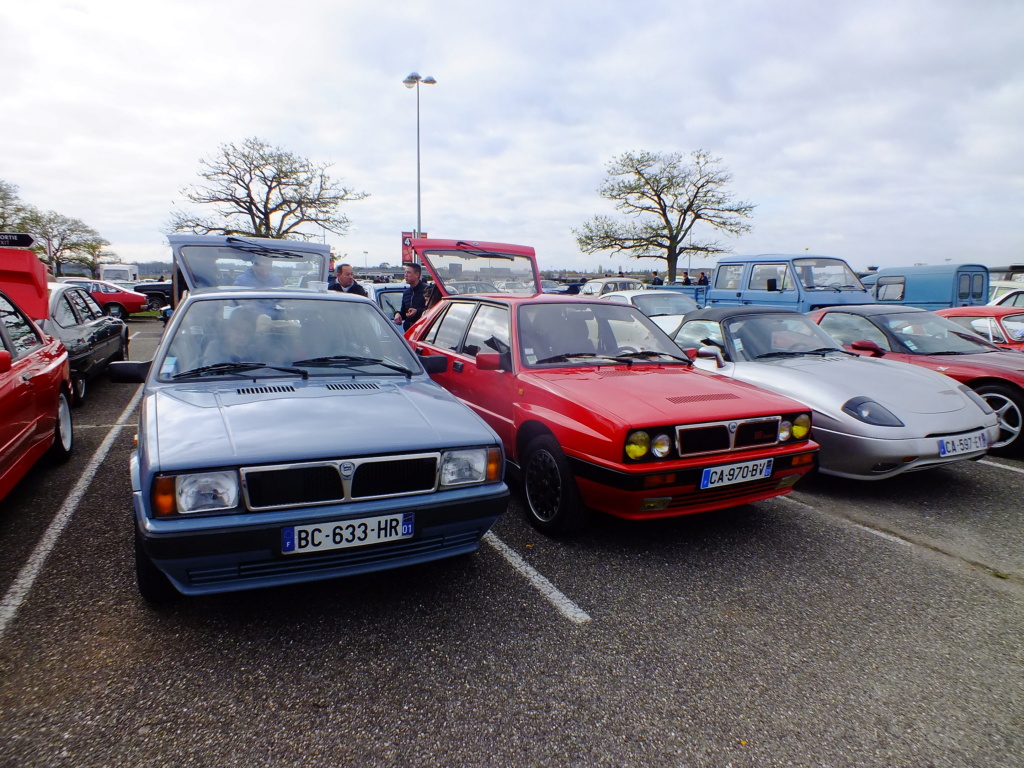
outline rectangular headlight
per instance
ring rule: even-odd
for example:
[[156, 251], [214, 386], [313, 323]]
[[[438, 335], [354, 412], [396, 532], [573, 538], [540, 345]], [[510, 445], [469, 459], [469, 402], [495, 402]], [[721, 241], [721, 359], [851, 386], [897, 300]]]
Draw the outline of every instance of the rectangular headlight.
[[441, 460], [440, 481], [440, 486], [444, 488], [484, 482], [500, 479], [500, 473], [497, 478], [492, 477], [498, 462], [492, 454], [496, 451], [500, 458], [500, 449], [476, 448], [450, 451], [444, 453]]
[[232, 470], [175, 476], [175, 495], [177, 511], [182, 514], [226, 510], [237, 507], [239, 499], [239, 482], [237, 472]]

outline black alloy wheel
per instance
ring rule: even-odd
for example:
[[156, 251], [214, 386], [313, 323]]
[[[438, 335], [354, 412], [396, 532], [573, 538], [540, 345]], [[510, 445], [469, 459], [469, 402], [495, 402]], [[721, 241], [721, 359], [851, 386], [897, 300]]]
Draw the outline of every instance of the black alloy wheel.
[[590, 512], [581, 502], [577, 486], [567, 460], [557, 441], [550, 435], [541, 435], [532, 439], [525, 450], [522, 466], [522, 480], [529, 521], [538, 530], [550, 536], [568, 536], [582, 530], [590, 519]]

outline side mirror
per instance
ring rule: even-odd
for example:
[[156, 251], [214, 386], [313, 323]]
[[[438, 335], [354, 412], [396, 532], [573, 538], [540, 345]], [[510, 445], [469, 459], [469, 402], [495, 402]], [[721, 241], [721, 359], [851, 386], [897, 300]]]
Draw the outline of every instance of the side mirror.
[[858, 340], [851, 343], [851, 348], [857, 351], [862, 351], [870, 353], [871, 357], [882, 357], [885, 355], [885, 351], [875, 342], [868, 340]]
[[495, 352], [481, 352], [476, 355], [476, 363], [478, 370], [502, 370], [502, 354]]
[[770, 292], [778, 292], [778, 283], [777, 278], [768, 278], [766, 281], [766, 290]]
[[0, 373], [4, 373], [8, 371], [12, 368], [12, 354], [7, 350], [0, 350]]
[[438, 374], [447, 372], [448, 368], [448, 358], [444, 355], [424, 355], [419, 358], [420, 362], [428, 374]]
[[107, 371], [109, 380], [116, 383], [144, 383], [148, 376], [152, 364], [152, 360], [147, 361], [115, 361], [108, 364]]
[[716, 361], [716, 367], [721, 368], [725, 367], [725, 363], [724, 358], [720, 349], [713, 346], [705, 346], [700, 348], [696, 352], [696, 357], [702, 359], [712, 359]]

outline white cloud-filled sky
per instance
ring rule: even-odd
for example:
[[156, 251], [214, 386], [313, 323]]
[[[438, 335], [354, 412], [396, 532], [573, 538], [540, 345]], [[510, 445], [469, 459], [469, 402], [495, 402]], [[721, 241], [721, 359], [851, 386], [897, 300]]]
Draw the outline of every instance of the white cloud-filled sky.
[[331, 163], [330, 175], [371, 196], [343, 207], [354, 225], [346, 237], [325, 235], [337, 253], [357, 265], [400, 261], [400, 233], [416, 228], [416, 94], [401, 83], [412, 70], [438, 83], [420, 88], [422, 229], [435, 237], [511, 242], [535, 246], [542, 268], [659, 268], [656, 262], [580, 253], [572, 231], [594, 215], [615, 212], [596, 192], [612, 159], [626, 151], [691, 152], [701, 148], [722, 159], [737, 199], [756, 204], [749, 234], [725, 240], [737, 254], [813, 252], [844, 257], [854, 266], [975, 261], [993, 266], [1024, 260], [1024, 3], [1019, 0], [619, 0], [519, 0], [515, 3], [352, 0], [146, 0], [37, 0], [6, 4], [0, 12], [0, 138], [0, 179], [16, 185], [24, 202], [80, 219], [100, 232], [126, 263], [169, 257], [165, 234], [173, 207], [220, 145], [257, 137], [318, 163]]

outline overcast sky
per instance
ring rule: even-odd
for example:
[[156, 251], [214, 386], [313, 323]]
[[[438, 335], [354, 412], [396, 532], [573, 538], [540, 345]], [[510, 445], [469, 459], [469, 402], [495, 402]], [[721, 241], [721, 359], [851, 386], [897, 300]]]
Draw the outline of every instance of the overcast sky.
[[733, 174], [733, 195], [756, 206], [748, 235], [724, 239], [739, 254], [806, 252], [841, 256], [855, 267], [968, 260], [996, 265], [1024, 259], [1024, 0], [713, 0], [518, 0], [514, 3], [377, 0], [200, 0], [34, 0], [5, 3], [1, 11], [0, 179], [16, 185], [25, 203], [80, 219], [100, 232], [125, 263], [169, 257], [165, 234], [173, 207], [219, 145], [255, 136], [318, 163], [330, 163], [332, 176], [371, 196], [343, 207], [354, 225], [346, 237], [326, 236], [337, 253], [358, 265], [400, 261], [400, 232], [416, 227], [416, 94], [401, 83], [412, 70], [438, 80], [421, 88], [422, 228], [431, 235], [534, 245], [542, 268], [634, 268], [637, 262], [579, 252], [572, 231], [594, 215], [615, 213], [596, 193], [610, 161], [625, 151], [710, 152]]

